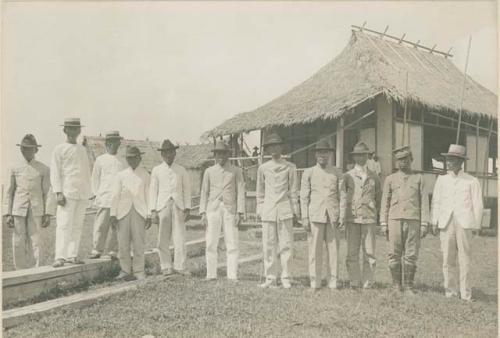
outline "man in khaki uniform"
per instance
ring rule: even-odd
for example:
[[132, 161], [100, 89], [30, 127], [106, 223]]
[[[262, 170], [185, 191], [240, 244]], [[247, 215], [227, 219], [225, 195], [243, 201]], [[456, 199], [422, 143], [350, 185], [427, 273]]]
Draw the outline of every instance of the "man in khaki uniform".
[[24, 160], [13, 168], [10, 173], [10, 179], [6, 197], [4, 200], [4, 216], [9, 227], [14, 229], [12, 240], [14, 265], [15, 269], [23, 269], [33, 267], [32, 261], [34, 257], [36, 267], [40, 266], [41, 249], [40, 247], [39, 232], [40, 228], [46, 228], [50, 223], [50, 216], [46, 209], [50, 185], [50, 174], [49, 167], [35, 159], [35, 155], [40, 147], [32, 134], [26, 134], [19, 145]]
[[477, 178], [463, 172], [462, 166], [466, 156], [466, 147], [459, 145], [451, 144], [448, 152], [441, 155], [446, 156], [447, 174], [439, 176], [435, 184], [432, 203], [431, 221], [435, 235], [440, 230], [441, 247], [443, 255], [443, 268], [445, 293], [446, 297], [457, 297], [458, 293], [457, 278], [457, 255], [458, 257], [460, 296], [462, 300], [472, 301], [472, 291], [470, 279], [470, 265], [472, 237], [472, 231], [480, 229], [482, 220], [483, 204], [481, 186]]
[[282, 150], [282, 141], [278, 134], [270, 134], [266, 139], [263, 145], [266, 153], [272, 156], [272, 159], [259, 166], [257, 174], [257, 189], [256, 193], [257, 207], [257, 212], [262, 221], [262, 233], [264, 260], [264, 273], [267, 280], [259, 287], [266, 288], [274, 286], [278, 275], [277, 257], [279, 253], [282, 268], [281, 281], [283, 288], [291, 288], [289, 266], [292, 254], [293, 235], [292, 226], [299, 216], [299, 207], [298, 200], [299, 196], [298, 181], [295, 165], [281, 158]]
[[312, 289], [316, 290], [321, 287], [322, 277], [321, 273], [323, 253], [323, 245], [326, 244], [327, 258], [327, 269], [326, 278], [328, 285], [331, 289], [338, 289], [338, 255], [340, 240], [339, 222], [340, 192], [340, 185], [342, 177], [342, 170], [328, 164], [334, 150], [326, 139], [317, 143], [315, 148], [316, 166], [306, 169], [302, 176], [300, 195], [302, 223], [308, 233], [309, 255], [309, 264], [310, 284]]
[[200, 214], [202, 217], [202, 223], [206, 228], [206, 246], [207, 280], [214, 280], [217, 276], [217, 251], [221, 229], [223, 228], [225, 241], [227, 250], [226, 254], [227, 262], [227, 278], [231, 281], [237, 281], [238, 259], [239, 254], [238, 235], [238, 227], [245, 211], [245, 183], [243, 178], [243, 174], [241, 169], [229, 163], [230, 148], [222, 141], [218, 141], [213, 150], [216, 163], [205, 171], [203, 178], [200, 196]]
[[389, 252], [389, 267], [391, 272], [394, 290], [403, 290], [408, 293], [413, 294], [413, 281], [416, 270], [420, 244], [420, 238], [426, 237], [429, 215], [429, 201], [422, 174], [413, 173], [411, 169], [411, 163], [413, 159], [411, 151], [407, 145], [393, 151], [400, 171], [388, 176], [385, 180], [381, 203], [380, 220], [382, 231], [388, 237], [390, 245]]
[[[351, 154], [355, 163], [354, 168], [347, 172], [344, 176], [341, 190], [341, 194], [346, 194], [341, 199], [342, 203], [340, 213], [340, 222], [342, 227], [345, 223], [346, 229], [347, 251], [346, 264], [351, 286], [353, 288], [363, 287], [364, 288], [372, 288], [374, 285], [374, 274], [376, 266], [375, 248], [376, 244], [375, 238], [376, 226], [381, 194], [380, 182], [377, 174], [369, 170], [366, 164], [370, 150], [362, 141], [355, 145]], [[360, 247], [362, 251], [363, 267], [361, 272], [359, 261]]]

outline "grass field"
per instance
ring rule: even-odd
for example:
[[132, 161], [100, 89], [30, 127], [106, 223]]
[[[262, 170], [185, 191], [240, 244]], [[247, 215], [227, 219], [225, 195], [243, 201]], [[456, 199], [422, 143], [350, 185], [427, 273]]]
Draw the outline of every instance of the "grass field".
[[[433, 237], [423, 240], [416, 279], [419, 295], [412, 297], [393, 295], [388, 288], [390, 281], [387, 265], [387, 243], [380, 236], [377, 241], [378, 267], [376, 277], [379, 283], [379, 289], [363, 291], [344, 289], [336, 291], [324, 289], [316, 293], [309, 292], [306, 265], [307, 252], [305, 242], [296, 242], [293, 263], [294, 286], [291, 290], [279, 289], [262, 290], [256, 287], [261, 271], [261, 264], [243, 266], [240, 271], [241, 282], [235, 285], [228, 283], [222, 278], [216, 282], [203, 282], [203, 273], [199, 273], [190, 278], [178, 278], [168, 281], [146, 283], [137, 290], [114, 296], [83, 309], [60, 310], [40, 319], [4, 332], [4, 337], [141, 337], [146, 334], [161, 337], [236, 337], [243, 336], [280, 337], [497, 337], [497, 238], [475, 237], [473, 241], [474, 254], [472, 267], [473, 297], [478, 300], [473, 303], [466, 303], [459, 300], [445, 298], [442, 291], [441, 259], [438, 239]], [[341, 278], [345, 278], [345, 241], [342, 241], [341, 254], [342, 265]]]
[[[49, 265], [53, 263], [55, 250], [55, 227], [56, 229], [55, 219], [53, 218], [50, 226], [42, 230], [40, 234], [42, 246], [41, 261], [42, 265]], [[3, 225], [2, 230], [2, 271], [9, 271], [13, 270], [12, 236], [13, 230]], [[86, 215], [82, 232], [82, 236], [79, 253], [80, 258], [86, 258], [92, 249], [93, 225], [95, 214]], [[153, 224], [150, 229], [146, 231], [146, 248], [148, 249], [156, 247], [157, 243], [158, 226]], [[205, 232], [197, 230], [191, 230], [187, 232], [187, 240], [203, 238]]]

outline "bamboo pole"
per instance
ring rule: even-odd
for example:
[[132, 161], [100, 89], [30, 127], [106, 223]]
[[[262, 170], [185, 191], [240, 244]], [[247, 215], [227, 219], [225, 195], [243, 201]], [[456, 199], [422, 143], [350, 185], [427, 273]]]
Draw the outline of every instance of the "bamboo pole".
[[489, 150], [489, 146], [491, 137], [491, 133], [493, 128], [494, 121], [493, 117], [490, 117], [490, 125], [487, 139], [487, 143], [485, 149], [485, 155], [483, 171], [484, 176], [483, 181], [485, 188], [482, 190], [483, 194], [483, 198], [488, 195], [488, 185], [489, 181], [488, 174], [488, 168]]
[[407, 118], [408, 92], [408, 79], [409, 75], [407, 70], [406, 75], [405, 95], [404, 109], [403, 124], [402, 138], [401, 142], [401, 146], [404, 146], [405, 144], [405, 132], [407, 128]]
[[467, 71], [471, 44], [472, 36], [470, 36], [469, 39], [467, 54], [465, 66], [464, 77], [462, 87], [460, 102], [459, 113], [459, 117], [457, 133], [456, 138], [456, 144], [459, 144], [460, 129], [461, 125], [462, 113], [463, 104], [465, 88], [467, 76]]

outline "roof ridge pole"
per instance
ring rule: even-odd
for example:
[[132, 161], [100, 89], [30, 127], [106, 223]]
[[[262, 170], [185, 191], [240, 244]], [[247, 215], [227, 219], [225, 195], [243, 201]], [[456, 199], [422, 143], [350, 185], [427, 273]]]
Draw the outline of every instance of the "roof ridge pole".
[[466, 59], [464, 74], [464, 77], [461, 94], [460, 100], [459, 113], [459, 118], [457, 131], [456, 140], [456, 144], [458, 144], [459, 140], [460, 131], [462, 115], [463, 102], [464, 98], [464, 94], [467, 76], [467, 71], [470, 52], [472, 36], [469, 37], [467, 56]]
[[[402, 141], [401, 147], [405, 145], [405, 130], [406, 132], [408, 122], [407, 121], [407, 111], [408, 91], [408, 83], [409, 73], [407, 69], [406, 73], [406, 77], [405, 94], [404, 111], [403, 122]], [[409, 131], [408, 134], [409, 136]]]

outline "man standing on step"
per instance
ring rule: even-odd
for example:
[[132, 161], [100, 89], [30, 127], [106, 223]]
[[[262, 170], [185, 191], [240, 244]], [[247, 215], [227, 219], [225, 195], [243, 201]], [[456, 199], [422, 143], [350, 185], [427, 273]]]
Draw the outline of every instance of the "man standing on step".
[[[145, 230], [149, 229], [151, 225], [151, 219], [149, 215], [148, 199], [150, 176], [146, 170], [140, 164], [142, 154], [136, 146], [127, 147], [126, 154], [126, 159], [129, 167], [121, 171], [117, 174], [113, 185], [112, 196], [112, 200], [110, 210], [110, 221], [114, 227], [118, 227], [119, 249], [119, 256], [121, 271], [117, 278], [120, 280], [131, 280], [135, 279], [142, 280], [146, 278], [144, 270], [145, 266], [145, 260], [144, 256], [145, 246]], [[133, 261], [131, 258], [131, 248], [133, 253]]]
[[206, 248], [207, 280], [214, 280], [217, 276], [217, 251], [221, 229], [222, 226], [224, 233], [224, 238], [227, 250], [226, 254], [227, 262], [227, 277], [229, 281], [237, 281], [238, 259], [239, 254], [238, 235], [238, 227], [243, 217], [245, 210], [245, 183], [243, 178], [243, 174], [241, 169], [229, 163], [230, 147], [222, 140], [217, 142], [213, 150], [216, 164], [207, 169], [204, 174], [202, 184], [200, 196], [200, 214], [202, 218], [202, 223], [206, 228]]
[[421, 238], [425, 237], [428, 231], [429, 209], [429, 198], [425, 187], [423, 175], [412, 172], [411, 165], [413, 159], [411, 149], [407, 146], [393, 150], [399, 170], [385, 179], [381, 203], [380, 220], [382, 231], [389, 240], [389, 267], [391, 272], [393, 287], [395, 291], [403, 290], [409, 294], [414, 294], [414, 278], [416, 270]]
[[[174, 271], [185, 276], [191, 275], [186, 268], [186, 241], [185, 237], [186, 227], [185, 223], [189, 217], [191, 206], [191, 188], [188, 174], [186, 169], [174, 162], [177, 147], [169, 140], [164, 140], [159, 150], [164, 161], [165, 162], [153, 168], [151, 175], [150, 194], [150, 201], [151, 213], [153, 220], [158, 221], [159, 225], [158, 248], [162, 273], [166, 276], [172, 275]], [[170, 250], [170, 239], [173, 238], [174, 252], [174, 270], [172, 268], [172, 260]]]
[[7, 195], [4, 200], [4, 215], [8, 226], [13, 229], [12, 245], [13, 251], [13, 263], [16, 270], [29, 268], [33, 266], [33, 257], [35, 267], [40, 267], [41, 249], [39, 233], [41, 228], [47, 227], [50, 223], [50, 216], [46, 208], [50, 186], [50, 172], [49, 167], [35, 159], [35, 155], [40, 147], [32, 134], [26, 134], [19, 145], [23, 157], [23, 161], [11, 169], [9, 185], [7, 191]]
[[63, 130], [66, 135], [66, 142], [59, 145], [53, 150], [50, 177], [53, 191], [56, 195], [58, 205], [56, 215], [56, 220], [57, 224], [56, 231], [55, 260], [54, 267], [59, 267], [63, 266], [65, 262], [75, 264], [81, 264], [85, 263], [77, 258], [80, 242], [85, 214], [91, 196], [90, 177], [90, 166], [86, 148], [82, 145], [77, 143], [77, 139], [81, 132], [81, 124], [79, 118], [69, 118], [64, 121]]
[[293, 225], [299, 216], [299, 184], [295, 165], [287, 161], [281, 157], [283, 140], [275, 133], [268, 135], [263, 145], [266, 154], [271, 155], [272, 159], [259, 166], [257, 174], [257, 189], [256, 193], [257, 213], [262, 221], [262, 230], [265, 282], [259, 286], [263, 288], [267, 288], [275, 285], [278, 272], [278, 253], [281, 261], [281, 281], [283, 288], [291, 288], [289, 266], [292, 255], [293, 235]]
[[472, 301], [472, 290], [470, 280], [470, 263], [472, 239], [472, 230], [480, 230], [483, 211], [483, 203], [481, 186], [477, 178], [463, 172], [462, 167], [463, 163], [466, 159], [466, 148], [460, 145], [450, 144], [448, 152], [442, 154], [446, 159], [447, 174], [439, 176], [435, 185], [432, 200], [431, 224], [432, 223], [434, 235], [440, 230], [441, 248], [443, 255], [443, 267], [445, 296], [450, 297], [458, 297], [457, 274], [457, 257], [458, 255], [460, 296], [462, 300]]
[[[341, 190], [341, 193], [346, 195], [340, 199], [346, 203], [341, 205], [340, 216], [340, 223], [342, 228], [345, 224], [346, 229], [347, 251], [346, 265], [351, 288], [357, 288], [362, 287], [366, 289], [374, 288], [374, 274], [376, 266], [376, 260], [375, 253], [376, 241], [375, 237], [378, 214], [378, 210], [380, 203], [381, 191], [380, 182], [377, 174], [368, 169], [366, 164], [370, 150], [363, 141], [355, 145], [351, 155], [355, 163], [354, 168], [347, 172], [344, 176], [343, 182]], [[361, 270], [359, 260], [360, 252], [360, 248], [362, 252], [363, 266]]]
[[[93, 248], [89, 258], [94, 259], [100, 258], [104, 250], [110, 226], [110, 211], [112, 196], [113, 183], [116, 178], [117, 173], [125, 168], [124, 164], [120, 160], [117, 156], [117, 153], [121, 143], [122, 138], [118, 131], [111, 131], [106, 133], [105, 138], [106, 153], [97, 157], [93, 168], [91, 181], [92, 185], [92, 189], [95, 197], [95, 205], [98, 209], [95, 217], [93, 237]], [[111, 259], [117, 259], [118, 244], [116, 228], [111, 226], [111, 230], [109, 233], [109, 239], [107, 244], [108, 253]]]
[[332, 289], [338, 289], [338, 256], [340, 241], [339, 217], [340, 203], [340, 186], [343, 174], [342, 170], [328, 164], [335, 150], [327, 140], [323, 139], [318, 142], [315, 147], [316, 166], [306, 169], [302, 176], [300, 195], [300, 201], [302, 213], [302, 224], [308, 233], [310, 286], [313, 290], [317, 290], [321, 287], [322, 279], [321, 269], [322, 270], [323, 247], [326, 243], [327, 271], [326, 275], [327, 285]]

